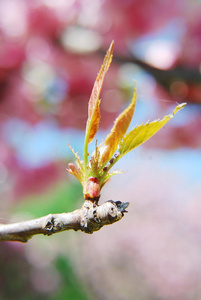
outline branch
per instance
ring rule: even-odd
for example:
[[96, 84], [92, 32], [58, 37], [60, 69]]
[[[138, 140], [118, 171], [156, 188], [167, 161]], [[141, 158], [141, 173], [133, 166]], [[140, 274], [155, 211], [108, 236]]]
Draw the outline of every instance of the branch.
[[124, 212], [128, 212], [125, 209], [129, 206], [129, 202], [123, 203], [119, 201], [113, 202], [115, 201], [110, 200], [106, 202], [99, 206], [91, 201], [87, 200], [83, 204], [82, 208], [68, 213], [54, 214], [50, 214], [46, 216], [39, 218], [22, 222], [10, 224], [0, 224], [0, 241], [11, 241], [26, 242], [33, 236], [39, 234], [50, 235], [67, 230], [73, 229], [74, 231], [80, 230], [86, 233], [90, 234], [98, 230], [105, 225], [109, 225], [120, 220], [124, 216]]
[[[128, 54], [126, 55], [122, 55], [114, 54], [113, 59], [115, 61], [120, 64], [130, 62], [135, 64], [139, 66], [151, 74], [156, 80], [159, 84], [161, 84], [169, 93], [172, 82], [177, 81], [183, 81], [189, 85], [199, 85], [201, 81], [201, 74], [199, 68], [191, 67], [190, 66], [178, 65], [170, 69], [163, 70], [155, 67], [135, 57], [128, 49]], [[100, 48], [99, 53], [103, 56], [104, 54], [104, 50]], [[191, 103], [196, 102], [194, 103], [199, 104], [199, 101], [197, 101], [192, 98]]]
[[178, 80], [184, 81], [188, 83], [195, 83], [199, 84], [201, 80], [201, 76], [200, 72], [198, 68], [196, 70], [196, 68], [180, 65], [173, 67], [175, 68], [163, 70], [153, 66], [137, 58], [131, 54], [127, 55], [129, 56], [120, 56], [114, 55], [114, 60], [118, 63], [124, 63], [131, 62], [139, 66], [154, 76], [157, 81], [161, 84], [168, 90], [170, 86], [173, 81]]

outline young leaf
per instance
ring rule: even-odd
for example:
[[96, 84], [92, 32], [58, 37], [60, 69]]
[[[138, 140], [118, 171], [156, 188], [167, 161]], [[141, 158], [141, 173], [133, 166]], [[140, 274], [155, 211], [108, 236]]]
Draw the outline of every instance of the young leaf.
[[[99, 98], [105, 75], [111, 63], [113, 50], [113, 42], [112, 42], [109, 49], [106, 54], [103, 64], [97, 77], [95, 82], [89, 102], [88, 112], [88, 116], [84, 146], [84, 162], [80, 160], [78, 154], [69, 146], [76, 159], [76, 164], [70, 163], [67, 171], [75, 176], [79, 180], [82, 185], [85, 199], [93, 201], [97, 203], [100, 196], [100, 192], [105, 183], [114, 175], [122, 172], [115, 171], [111, 173], [110, 170], [121, 157], [150, 138], [166, 124], [176, 113], [178, 111], [185, 106], [185, 103], [178, 105], [174, 110], [172, 115], [165, 116], [162, 120], [156, 120], [150, 123], [148, 122], [134, 128], [125, 136], [134, 112], [136, 103], [136, 86], [134, 89], [133, 96], [131, 102], [125, 110], [117, 117], [111, 130], [107, 136], [105, 142], [97, 147], [97, 143], [95, 149], [95, 150], [88, 162], [88, 145], [93, 139], [98, 129], [100, 118], [100, 112], [99, 108], [100, 102]], [[114, 154], [117, 149], [118, 153]]]
[[113, 52], [113, 46], [114, 42], [112, 42], [106, 54], [102, 65], [95, 82], [93, 88], [89, 102], [88, 109], [88, 118], [86, 128], [85, 140], [84, 145], [84, 164], [85, 170], [87, 169], [88, 155], [88, 145], [93, 139], [98, 129], [99, 124], [100, 120], [100, 111], [99, 107], [100, 103], [100, 99], [99, 98], [103, 83], [106, 74], [109, 68], [110, 64], [112, 60]]
[[177, 111], [178, 111], [183, 108], [186, 104], [187, 103], [182, 103], [175, 108], [172, 115], [165, 116], [162, 120], [156, 120], [150, 123], [148, 122], [139, 126], [136, 127], [129, 132], [122, 140], [119, 145], [119, 149], [120, 157], [121, 157], [138, 146], [146, 141], [150, 138], [157, 132], [172, 118], [173, 118]]
[[76, 163], [79, 168], [83, 174], [84, 171], [83, 164], [83, 161], [81, 161], [79, 156], [74, 150], [71, 146], [72, 145], [68, 144], [68, 147], [71, 151], [75, 157], [76, 159]]
[[82, 185], [83, 178], [83, 175], [79, 168], [75, 166], [75, 165], [74, 163], [70, 163], [68, 164], [69, 168], [70, 169], [66, 169], [67, 171], [75, 176]]
[[131, 102], [127, 108], [118, 116], [114, 123], [114, 125], [109, 134], [106, 138], [104, 145], [100, 147], [100, 151], [101, 155], [100, 162], [101, 167], [112, 157], [116, 150], [120, 141], [121, 141], [125, 134], [127, 130], [131, 120], [134, 113], [136, 102], [136, 88], [135, 86], [133, 96]]
[[106, 74], [109, 68], [110, 64], [112, 60], [113, 52], [113, 42], [112, 42], [106, 54], [102, 65], [95, 82], [93, 88], [89, 102], [88, 107], [88, 117], [86, 129], [86, 134], [88, 141], [86, 142], [90, 143], [93, 139], [98, 129], [100, 118], [100, 111], [99, 107], [100, 103], [100, 99], [99, 98], [103, 83]]

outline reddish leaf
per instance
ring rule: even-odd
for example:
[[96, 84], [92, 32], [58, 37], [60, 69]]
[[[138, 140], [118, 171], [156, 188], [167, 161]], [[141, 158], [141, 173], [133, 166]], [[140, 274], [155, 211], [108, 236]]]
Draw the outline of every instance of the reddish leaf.
[[86, 129], [86, 138], [89, 140], [86, 142], [90, 143], [93, 139], [98, 129], [100, 118], [100, 111], [99, 107], [100, 103], [100, 99], [99, 98], [103, 83], [106, 74], [109, 68], [110, 64], [112, 60], [113, 52], [113, 42], [112, 42], [105, 56], [103, 64], [99, 72], [95, 82], [94, 85], [89, 102], [88, 107], [88, 117]]

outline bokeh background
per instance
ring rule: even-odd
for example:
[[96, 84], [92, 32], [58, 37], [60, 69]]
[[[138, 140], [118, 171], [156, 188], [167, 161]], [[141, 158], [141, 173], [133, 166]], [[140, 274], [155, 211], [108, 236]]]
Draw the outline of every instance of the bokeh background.
[[55, 0], [0, 0], [0, 223], [8, 223], [42, 216], [49, 213], [67, 212], [80, 207], [83, 201], [81, 186], [66, 171], [67, 163], [73, 159], [67, 147], [68, 141], [75, 150], [82, 154], [88, 102], [93, 84], [105, 53], [111, 41], [115, 40], [114, 59], [103, 86], [101, 109], [102, 115], [98, 140], [103, 140], [118, 113], [129, 103], [135, 79], [137, 83], [138, 101], [132, 126], [148, 120], [154, 120], [172, 112], [177, 103], [188, 102], [187, 106], [156, 135], [148, 142], [129, 154], [118, 165], [119, 169], [125, 170], [125, 174], [114, 177], [105, 187], [102, 193], [101, 202], [111, 199], [130, 202], [129, 213], [119, 222], [92, 235], [75, 232], [64, 232], [50, 237], [36, 236], [26, 244], [10, 242], [0, 244], [0, 298], [5, 300], [16, 299], [61, 299], [173, 300], [201, 300], [201, 154], [201, 1], [197, 0]]

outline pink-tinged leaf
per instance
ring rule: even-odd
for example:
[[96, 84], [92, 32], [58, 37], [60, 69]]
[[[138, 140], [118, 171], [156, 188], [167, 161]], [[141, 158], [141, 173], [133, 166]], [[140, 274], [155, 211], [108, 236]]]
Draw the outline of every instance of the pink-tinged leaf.
[[82, 184], [83, 177], [82, 172], [78, 169], [80, 168], [76, 167], [74, 163], [70, 163], [68, 164], [69, 168], [70, 169], [66, 169], [69, 173], [73, 174], [78, 180]]
[[84, 168], [83, 167], [83, 162], [81, 161], [79, 156], [78, 153], [76, 153], [72, 147], [71, 147], [69, 143], [68, 146], [71, 151], [72, 152], [76, 159], [76, 163], [81, 172], [83, 173]]
[[109, 134], [106, 138], [104, 145], [99, 149], [100, 153], [100, 165], [101, 167], [106, 164], [113, 155], [117, 149], [118, 145], [124, 136], [128, 128], [134, 113], [136, 102], [136, 88], [135, 86], [133, 96], [130, 104], [117, 118], [114, 123], [114, 125]]
[[109, 68], [110, 64], [112, 60], [113, 52], [113, 45], [114, 43], [112, 42], [106, 54], [102, 65], [95, 82], [93, 88], [89, 102], [88, 107], [88, 117], [86, 129], [86, 133], [87, 143], [90, 143], [93, 139], [98, 129], [99, 124], [100, 120], [100, 110], [99, 106], [100, 104], [100, 100], [99, 98], [105, 76]]

